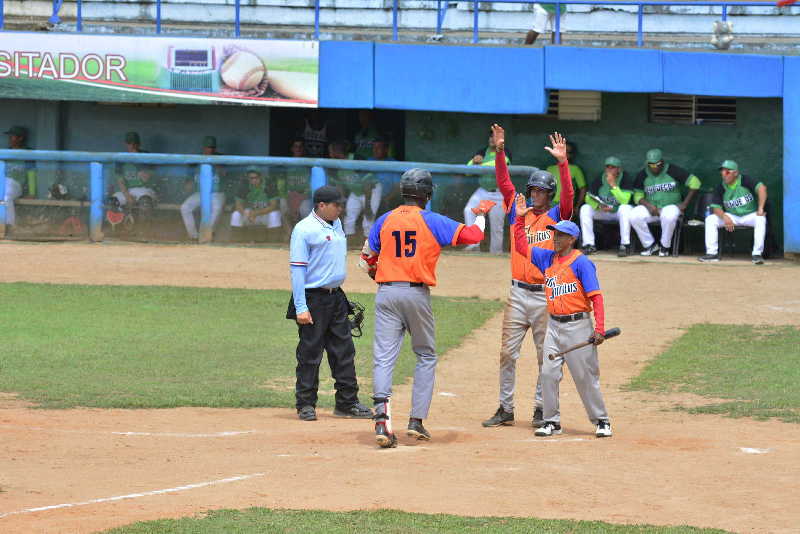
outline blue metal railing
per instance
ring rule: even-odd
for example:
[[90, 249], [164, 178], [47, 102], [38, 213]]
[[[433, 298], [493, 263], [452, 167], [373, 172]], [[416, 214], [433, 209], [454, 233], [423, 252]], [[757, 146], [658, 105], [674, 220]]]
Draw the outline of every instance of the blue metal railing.
[[[700, 6], [721, 7], [721, 20], [727, 20], [729, 7], [774, 7], [773, 3], [748, 1], [681, 1], [659, 0], [621, 0], [617, 1], [589, 0], [546, 0], [556, 5], [556, 12], [554, 34], [554, 44], [561, 44], [561, 23], [562, 6], [572, 5], [637, 6], [637, 46], [641, 47], [644, 43], [644, 6]], [[440, 36], [448, 6], [448, 0], [437, 0], [436, 19], [436, 34]], [[392, 0], [392, 40], [399, 40], [399, 0]], [[473, 43], [479, 43], [479, 0], [474, 0], [472, 4], [473, 14]], [[320, 39], [320, 0], [314, 0], [314, 39]], [[240, 37], [241, 15], [241, 0], [235, 0], [234, 25], [234, 36]], [[162, 19], [162, 0], [156, 0], [155, 26], [157, 35], [161, 33]], [[49, 20], [54, 24], [60, 22], [58, 14], [63, 5], [63, 0], [53, 0], [53, 13]], [[82, 32], [82, 0], [76, 0], [77, 8], [76, 30]], [[492, 3], [536, 3], [538, 0], [480, 0]], [[0, 31], [4, 26], [4, 0], [0, 0]]]

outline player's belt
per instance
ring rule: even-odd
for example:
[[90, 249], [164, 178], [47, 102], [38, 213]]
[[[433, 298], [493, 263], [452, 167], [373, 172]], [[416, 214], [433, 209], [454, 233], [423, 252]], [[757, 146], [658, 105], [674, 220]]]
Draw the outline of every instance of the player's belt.
[[551, 314], [550, 317], [554, 320], [558, 322], [570, 322], [580, 320], [589, 316], [584, 312], [580, 312], [575, 314], [567, 315], [555, 315]]
[[534, 292], [539, 292], [543, 291], [543, 284], [529, 284], [516, 280], [512, 280], [512, 286], [514, 286]]
[[304, 290], [308, 293], [315, 293], [332, 294], [339, 291], [340, 289], [339, 287], [331, 288], [317, 287], [319, 288], [307, 288]]
[[393, 286], [402, 287], [421, 287], [426, 285], [420, 282], [404, 282], [380, 282], [379, 285]]

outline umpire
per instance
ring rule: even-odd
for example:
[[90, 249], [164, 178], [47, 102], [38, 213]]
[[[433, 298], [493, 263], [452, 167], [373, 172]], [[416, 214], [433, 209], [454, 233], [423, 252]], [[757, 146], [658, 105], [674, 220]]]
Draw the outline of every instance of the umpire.
[[319, 373], [323, 349], [326, 350], [336, 390], [334, 416], [367, 419], [372, 417], [372, 411], [358, 401], [358, 387], [354, 363], [355, 352], [348, 315], [350, 303], [340, 287], [346, 277], [346, 263], [347, 241], [339, 219], [345, 200], [338, 188], [323, 185], [313, 193], [314, 208], [308, 216], [298, 222], [292, 231], [290, 247], [290, 263], [293, 295], [287, 312], [287, 319], [293, 319], [298, 323], [299, 341], [296, 352], [296, 405], [298, 416], [303, 421], [316, 421], [316, 404], [318, 395]]

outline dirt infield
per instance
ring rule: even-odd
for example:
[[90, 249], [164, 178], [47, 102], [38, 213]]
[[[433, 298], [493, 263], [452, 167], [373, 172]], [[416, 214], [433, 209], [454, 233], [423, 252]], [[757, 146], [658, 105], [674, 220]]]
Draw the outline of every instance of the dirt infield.
[[[549, 439], [535, 439], [530, 425], [534, 360], [529, 340], [518, 372], [517, 426], [484, 430], [479, 423], [496, 409], [500, 313], [441, 361], [431, 416], [426, 423], [435, 440], [419, 446], [402, 437], [399, 449], [376, 450], [369, 422], [335, 419], [326, 412], [314, 423], [299, 422], [290, 409], [67, 410], [61, 411], [31, 410], [7, 395], [0, 400], [0, 532], [91, 532], [140, 520], [191, 515], [214, 508], [255, 506], [339, 510], [392, 508], [415, 512], [523, 516], [715, 527], [738, 532], [800, 532], [800, 426], [670, 411], [675, 402], [695, 403], [691, 396], [661, 396], [621, 391], [621, 387], [687, 326], [697, 322], [800, 324], [799, 266], [776, 261], [757, 268], [747, 262], [725, 261], [718, 265], [702, 265], [690, 258], [624, 259], [601, 255], [596, 259], [607, 305], [607, 326], [620, 326], [624, 335], [600, 347], [602, 382], [615, 433], [612, 439], [596, 440], [569, 376], [560, 388], [565, 435]], [[145, 284], [286, 289], [289, 285], [286, 249], [116, 244], [36, 244], [0, 243], [0, 281], [108, 284]], [[441, 257], [437, 294], [504, 298], [509, 284], [508, 257], [454, 254]], [[348, 290], [373, 291], [372, 283], [356, 271], [352, 254]], [[407, 414], [410, 392], [406, 385], [396, 391], [396, 414]]]

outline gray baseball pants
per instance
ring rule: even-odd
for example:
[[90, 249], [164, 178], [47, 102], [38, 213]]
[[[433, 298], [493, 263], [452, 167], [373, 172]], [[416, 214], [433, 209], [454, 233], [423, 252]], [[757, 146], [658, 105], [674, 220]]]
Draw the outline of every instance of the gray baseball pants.
[[[535, 292], [512, 285], [504, 312], [501, 345], [499, 379], [500, 390], [499, 399], [501, 405], [506, 412], [514, 412], [514, 401], [516, 361], [521, 355], [520, 350], [527, 331], [531, 330], [536, 351], [539, 371], [540, 376], [543, 359], [543, 346], [547, 329], [548, 316], [545, 295], [543, 291]], [[541, 378], [538, 377], [536, 387], [534, 409], [542, 407], [542, 395]]]
[[[435, 348], [435, 325], [430, 303], [430, 289], [426, 286], [411, 287], [407, 282], [394, 282], [390, 285], [380, 284], [375, 299], [375, 330], [373, 348], [373, 398], [390, 398], [392, 390], [392, 375], [401, 347], [405, 332], [408, 331], [411, 337], [412, 349], [417, 358], [412, 391], [412, 407], [410, 417], [424, 419], [428, 416], [432, 397], [437, 359]], [[375, 407], [380, 414], [385, 407], [384, 403]]]
[[[563, 376], [563, 366], [565, 359], [590, 421], [595, 425], [601, 419], [607, 420], [608, 416], [600, 389], [598, 352], [596, 345], [589, 345], [552, 360], [544, 359], [540, 375], [543, 395], [543, 420], [549, 422], [560, 423], [559, 394], [559, 386]], [[593, 322], [587, 317], [579, 320], [564, 323], [549, 319], [544, 348], [546, 354], [554, 354], [589, 339], [593, 332]]]

